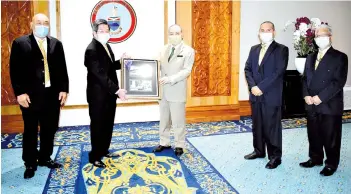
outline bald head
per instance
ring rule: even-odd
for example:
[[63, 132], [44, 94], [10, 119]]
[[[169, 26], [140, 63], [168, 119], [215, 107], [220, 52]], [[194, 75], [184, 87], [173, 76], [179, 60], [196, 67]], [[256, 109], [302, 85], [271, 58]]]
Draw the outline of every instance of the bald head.
[[175, 34], [180, 35], [181, 35], [182, 31], [182, 30], [180, 26], [176, 24], [172, 25], [171, 25], [168, 30], [170, 36], [171, 35], [177, 35]]
[[44, 14], [41, 13], [34, 15], [32, 19], [31, 26], [31, 27], [33, 31], [34, 35], [40, 38], [43, 38], [47, 36], [48, 35], [49, 27], [49, 18]]

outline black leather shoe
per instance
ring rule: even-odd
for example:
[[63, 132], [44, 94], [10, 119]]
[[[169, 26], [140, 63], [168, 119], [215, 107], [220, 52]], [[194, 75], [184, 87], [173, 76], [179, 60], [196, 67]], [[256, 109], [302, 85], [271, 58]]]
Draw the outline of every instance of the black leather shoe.
[[270, 169], [274, 169], [278, 167], [281, 163], [281, 160], [279, 159], [274, 159], [276, 160], [271, 160], [266, 164], [265, 168]]
[[322, 171], [319, 173], [324, 176], [329, 176], [333, 175], [336, 170], [329, 167], [324, 167]]
[[115, 153], [109, 153], [105, 155], [105, 157], [110, 158], [114, 157], [118, 157], [121, 156]]
[[175, 148], [175, 152], [176, 156], [181, 156], [184, 152], [183, 153], [183, 148]]
[[24, 173], [24, 179], [28, 179], [34, 177], [35, 173], [35, 171], [38, 169], [35, 167], [26, 167], [26, 169]]
[[101, 161], [95, 161], [91, 163], [93, 164], [93, 165], [99, 168], [106, 168], [106, 165]]
[[39, 166], [45, 166], [51, 169], [60, 168], [62, 167], [62, 164], [57, 163], [50, 159], [51, 160], [43, 161], [39, 160], [38, 163]]
[[154, 152], [160, 152], [164, 150], [165, 149], [169, 149], [172, 147], [170, 146], [164, 146], [160, 145], [156, 147], [153, 151]]
[[244, 156], [245, 159], [250, 160], [258, 158], [265, 158], [265, 155], [258, 155], [255, 151], [249, 154]]
[[319, 163], [313, 162], [310, 158], [308, 161], [300, 163], [299, 165], [302, 167], [307, 168], [311, 168], [315, 166], [322, 166], [323, 164], [323, 162], [317, 162]]

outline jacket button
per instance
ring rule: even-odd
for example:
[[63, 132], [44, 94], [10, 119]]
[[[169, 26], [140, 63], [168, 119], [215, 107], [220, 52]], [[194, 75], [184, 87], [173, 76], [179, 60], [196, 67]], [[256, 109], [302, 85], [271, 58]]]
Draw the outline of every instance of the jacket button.
[[44, 59], [41, 60], [44, 61]]
[[45, 85], [44, 81], [43, 84], [44, 85]]

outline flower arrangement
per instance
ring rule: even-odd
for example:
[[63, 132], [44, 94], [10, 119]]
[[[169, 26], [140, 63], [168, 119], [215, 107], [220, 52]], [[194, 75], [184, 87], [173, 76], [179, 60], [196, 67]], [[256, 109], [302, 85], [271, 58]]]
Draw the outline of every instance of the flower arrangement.
[[304, 58], [311, 53], [317, 50], [317, 47], [314, 42], [315, 34], [315, 28], [322, 24], [328, 24], [329, 23], [321, 22], [321, 20], [317, 18], [312, 18], [310, 19], [306, 17], [301, 17], [296, 19], [296, 21], [289, 21], [285, 24], [285, 28], [284, 31], [286, 31], [289, 26], [293, 24], [294, 24], [295, 28], [293, 35], [294, 44], [294, 48], [297, 52], [298, 58]]

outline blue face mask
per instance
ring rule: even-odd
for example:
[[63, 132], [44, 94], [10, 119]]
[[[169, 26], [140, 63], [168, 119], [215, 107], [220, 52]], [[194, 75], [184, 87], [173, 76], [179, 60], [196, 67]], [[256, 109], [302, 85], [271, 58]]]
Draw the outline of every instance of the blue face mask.
[[43, 38], [47, 36], [49, 32], [49, 27], [41, 25], [36, 25], [35, 28], [35, 32], [34, 32], [36, 36], [41, 37], [39, 38]]

